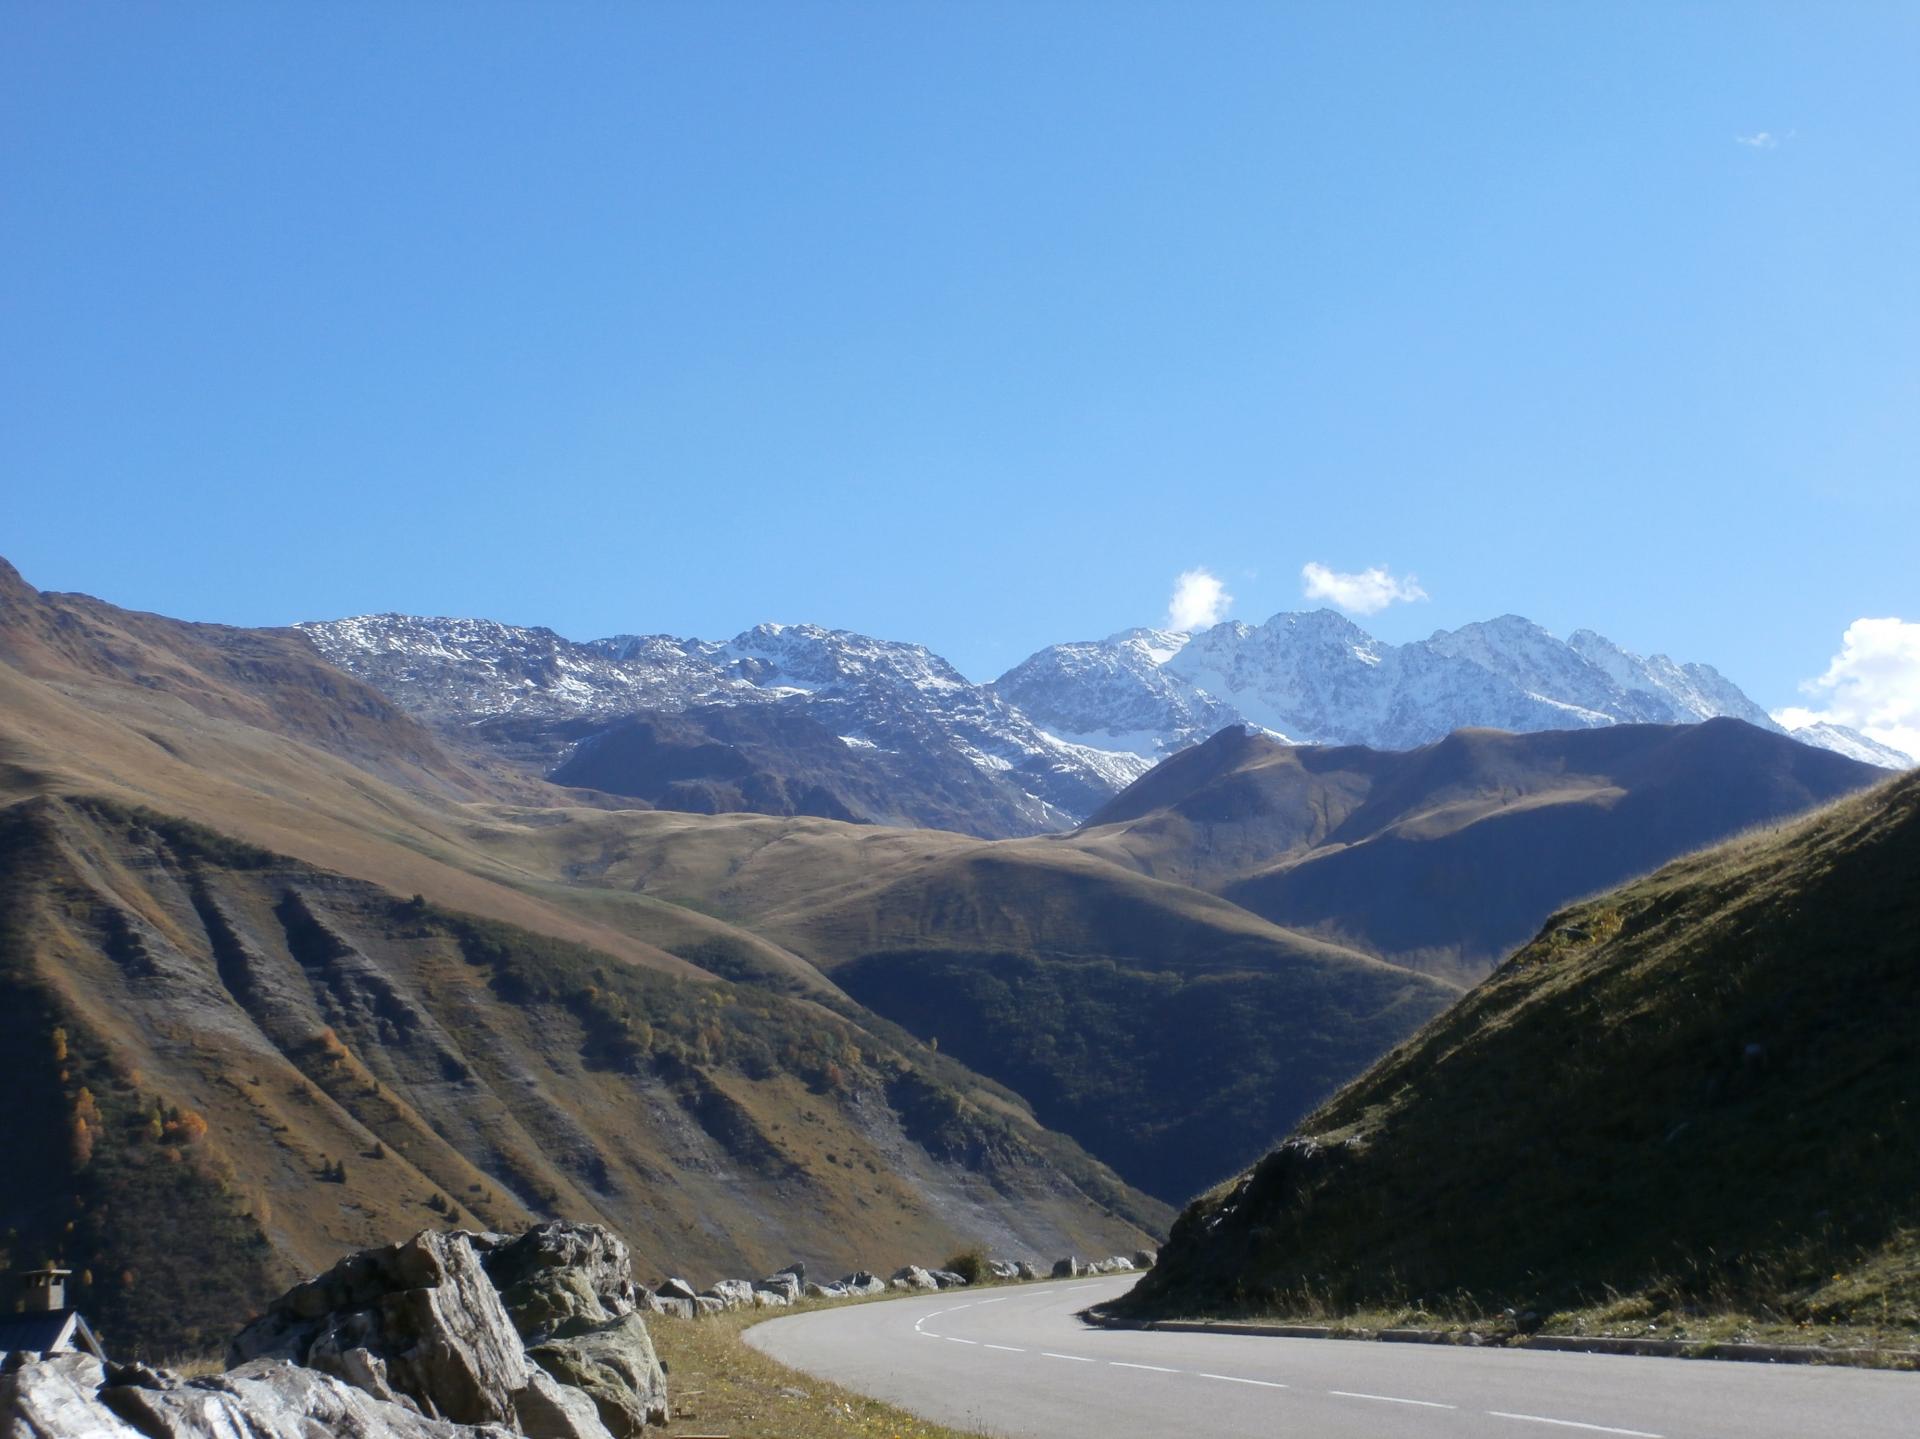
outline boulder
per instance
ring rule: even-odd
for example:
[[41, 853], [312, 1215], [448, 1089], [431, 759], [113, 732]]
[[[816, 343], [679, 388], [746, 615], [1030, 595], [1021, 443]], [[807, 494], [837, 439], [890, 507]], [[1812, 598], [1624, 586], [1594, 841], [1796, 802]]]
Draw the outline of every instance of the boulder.
[[848, 1297], [848, 1292], [844, 1286], [837, 1284], [823, 1284], [811, 1282], [804, 1285], [803, 1292], [806, 1298], [824, 1300], [839, 1300]]
[[1119, 1273], [1132, 1272], [1135, 1267], [1132, 1261], [1124, 1256], [1115, 1255], [1107, 1259], [1100, 1268], [1102, 1273]]
[[798, 1282], [804, 1286], [806, 1279], [807, 1267], [804, 1261], [793, 1261], [779, 1272], [785, 1274], [791, 1274]]
[[1018, 1270], [1016, 1265], [1010, 1261], [1000, 1260], [989, 1260], [987, 1264], [989, 1272], [994, 1278], [1002, 1280], [1010, 1280], [1018, 1277]]
[[691, 1319], [697, 1316], [696, 1301], [698, 1297], [686, 1298], [658, 1295], [654, 1301], [657, 1312], [676, 1318]]
[[764, 1289], [756, 1287], [753, 1291], [753, 1302], [756, 1307], [789, 1307], [792, 1301], [784, 1291], [778, 1290]]
[[634, 1283], [625, 1242], [600, 1226], [554, 1222], [515, 1236], [425, 1232], [402, 1244], [355, 1254], [282, 1297], [228, 1346], [233, 1373], [251, 1361], [278, 1359], [320, 1371], [379, 1401], [466, 1425], [492, 1424], [533, 1439], [602, 1439], [632, 1433], [652, 1415], [666, 1413], [665, 1378], [645, 1330], [642, 1310], [693, 1315], [692, 1299], [657, 1299]]
[[563, 1384], [545, 1372], [535, 1368], [528, 1385], [515, 1395], [519, 1431], [531, 1439], [611, 1439], [612, 1431], [601, 1419], [594, 1400], [578, 1388]]
[[938, 1269], [928, 1271], [940, 1289], [966, 1287], [969, 1282], [965, 1277], [951, 1270]]
[[660, 1299], [679, 1299], [690, 1301], [697, 1297], [697, 1292], [686, 1280], [675, 1277], [661, 1280], [654, 1288], [655, 1296]]
[[720, 1300], [729, 1308], [751, 1307], [754, 1303], [754, 1287], [751, 1282], [743, 1279], [725, 1279], [715, 1283], [708, 1292]]
[[780, 1272], [756, 1282], [754, 1287], [758, 1290], [767, 1290], [783, 1294], [790, 1303], [800, 1297], [803, 1291], [803, 1285], [799, 1277], [790, 1272]]
[[1067, 1257], [1056, 1261], [1052, 1267], [1051, 1276], [1056, 1279], [1078, 1277], [1086, 1272], [1077, 1257]]
[[85, 1353], [61, 1353], [42, 1358], [25, 1350], [12, 1354], [0, 1374], [0, 1434], [35, 1439], [141, 1439], [140, 1432], [115, 1415], [99, 1400], [99, 1392], [106, 1382], [105, 1365]]
[[1031, 1261], [1022, 1260], [1015, 1263], [1016, 1277], [1021, 1280], [1034, 1280], [1039, 1277], [1037, 1269]]
[[1144, 1271], [1152, 1268], [1157, 1261], [1157, 1255], [1155, 1251], [1139, 1250], [1133, 1256], [1133, 1264], [1136, 1269]]
[[325, 1273], [287, 1292], [230, 1343], [227, 1356], [229, 1369], [259, 1358], [278, 1358], [335, 1376], [381, 1400], [410, 1399], [425, 1413], [443, 1416], [460, 1424], [515, 1424], [518, 1393], [533, 1380], [519, 1334], [465, 1234], [426, 1231], [404, 1242], [351, 1255]]
[[938, 1283], [928, 1271], [918, 1266], [908, 1265], [897, 1271], [891, 1278], [892, 1288], [934, 1290], [940, 1287]]
[[[46, 1439], [312, 1439], [321, 1435], [350, 1439], [512, 1439], [517, 1431], [493, 1425], [469, 1426], [423, 1416], [412, 1404], [379, 1400], [332, 1376], [275, 1360], [255, 1360], [223, 1375], [191, 1380], [138, 1365], [105, 1365], [85, 1354], [64, 1354], [43, 1359], [25, 1353], [13, 1355], [0, 1377], [0, 1434]], [[595, 1421], [596, 1439], [607, 1434]]]
[[528, 1350], [528, 1357], [562, 1386], [587, 1397], [605, 1429], [618, 1439], [636, 1435], [648, 1424], [665, 1425], [669, 1416], [665, 1378], [644, 1323], [636, 1311], [608, 1323], [569, 1333], [570, 1325]]
[[868, 1295], [885, 1292], [888, 1286], [886, 1282], [866, 1271], [858, 1271], [840, 1280], [840, 1285], [849, 1295]]
[[557, 1222], [542, 1224], [514, 1238], [496, 1235], [479, 1236], [488, 1244], [481, 1262], [522, 1338], [541, 1335], [568, 1321], [607, 1322], [636, 1309], [639, 1296], [626, 1243], [600, 1225]]
[[702, 1294], [695, 1297], [694, 1304], [696, 1317], [718, 1314], [724, 1311], [729, 1307], [717, 1297], [709, 1294]]

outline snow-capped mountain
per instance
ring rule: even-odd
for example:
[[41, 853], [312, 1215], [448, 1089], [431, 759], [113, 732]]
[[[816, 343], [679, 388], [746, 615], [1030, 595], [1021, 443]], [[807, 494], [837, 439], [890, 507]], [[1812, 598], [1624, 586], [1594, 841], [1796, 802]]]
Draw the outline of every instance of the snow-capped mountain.
[[1827, 722], [1816, 722], [1787, 731], [1794, 739], [1869, 764], [1888, 769], [1902, 770], [1914, 767], [1916, 758], [1871, 738], [1852, 728]]
[[1084, 746], [1134, 754], [1157, 760], [1245, 719], [1239, 711], [1164, 668], [1188, 642], [1190, 635], [1150, 629], [1131, 629], [1100, 641], [1058, 645], [1042, 650], [1000, 678], [993, 689], [1059, 738]]
[[1116, 748], [1080, 746], [1048, 733], [989, 687], [974, 684], [927, 648], [808, 625], [765, 624], [722, 643], [655, 635], [624, 635], [578, 644], [543, 628], [525, 628], [477, 620], [381, 615], [299, 625], [323, 656], [376, 687], [418, 718], [456, 729], [484, 725], [490, 734], [508, 734], [519, 749], [558, 762], [582, 734], [577, 725], [553, 730], [550, 750], [526, 746], [528, 724], [541, 721], [610, 720], [643, 712], [679, 714], [704, 706], [777, 705], [824, 725], [850, 749], [886, 755], [891, 773], [908, 773], [927, 796], [921, 822], [953, 824], [955, 815], [978, 815], [976, 827], [990, 833], [1034, 832], [1071, 825], [1151, 767], [1151, 760]]
[[[578, 747], [633, 716], [678, 715], [671, 743], [733, 754], [725, 786], [818, 796], [804, 812], [963, 828], [986, 835], [1032, 833], [1076, 824], [1166, 756], [1234, 724], [1252, 724], [1290, 742], [1409, 749], [1468, 726], [1527, 731], [1643, 722], [1686, 723], [1726, 714], [1778, 732], [1771, 718], [1712, 667], [1635, 655], [1584, 629], [1563, 642], [1528, 620], [1508, 615], [1395, 647], [1333, 611], [1279, 614], [1258, 627], [1232, 621], [1192, 635], [1143, 628], [1041, 650], [988, 686], [973, 683], [926, 647], [810, 625], [764, 624], [724, 642], [635, 634], [577, 643], [548, 630], [469, 619], [369, 616], [299, 626], [325, 657], [370, 683], [417, 717], [485, 744], [514, 763], [556, 774]], [[661, 787], [684, 781], [711, 798], [714, 774], [678, 774], [661, 733], [600, 754], [646, 753], [646, 774], [620, 793], [660, 800]], [[1797, 739], [1871, 763], [1904, 768], [1908, 758], [1838, 725], [1798, 730]], [[723, 726], [711, 715], [767, 705], [805, 725]], [[809, 776], [805, 785], [743, 780], [741, 769]], [[740, 759], [739, 734], [752, 733], [754, 763]], [[822, 759], [836, 740], [850, 752], [843, 764]], [[609, 787], [606, 763], [596, 763], [594, 788]]]
[[[1164, 753], [1193, 739], [1190, 715], [1203, 715], [1214, 728], [1222, 712], [1295, 742], [1403, 749], [1426, 744], [1464, 726], [1526, 731], [1636, 723], [1689, 723], [1725, 714], [1779, 733], [1783, 728], [1713, 667], [1633, 654], [1587, 629], [1563, 642], [1525, 618], [1508, 615], [1398, 646], [1383, 643], [1334, 610], [1278, 614], [1259, 627], [1230, 621], [1190, 637], [1158, 636], [1150, 657], [1131, 631], [1102, 642], [1054, 646], [1029, 658], [996, 682], [1001, 693], [1053, 733], [1070, 732], [1091, 743], [1106, 734], [1142, 754]], [[1823, 724], [1795, 732], [1801, 741], [1891, 768], [1912, 762], [1850, 729]]]
[[734, 682], [717, 666], [688, 652], [683, 642], [660, 636], [628, 637], [588, 644], [574, 643], [543, 627], [519, 627], [486, 620], [384, 614], [297, 625], [326, 659], [373, 685], [415, 717], [436, 722], [466, 723], [501, 716], [609, 716], [653, 709], [675, 710], [733, 690], [735, 698], [751, 698], [750, 686]]

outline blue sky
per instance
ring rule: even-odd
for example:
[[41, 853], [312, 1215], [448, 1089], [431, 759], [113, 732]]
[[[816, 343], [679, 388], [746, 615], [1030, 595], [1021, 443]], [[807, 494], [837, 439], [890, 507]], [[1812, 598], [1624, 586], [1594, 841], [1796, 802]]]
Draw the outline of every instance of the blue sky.
[[809, 620], [925, 642], [983, 678], [1043, 644], [1163, 619], [1175, 575], [1204, 566], [1249, 620], [1303, 605], [1302, 566], [1415, 576], [1425, 596], [1360, 619], [1390, 641], [1509, 611], [1718, 665], [1767, 705], [1792, 704], [1860, 617], [1920, 617], [1920, 86], [1920, 11], [1909, 5], [959, 4], [7, 6], [0, 10], [0, 550], [37, 583], [188, 617], [258, 625], [387, 608], [544, 623], [577, 637], [634, 629], [723, 637], [762, 619]]

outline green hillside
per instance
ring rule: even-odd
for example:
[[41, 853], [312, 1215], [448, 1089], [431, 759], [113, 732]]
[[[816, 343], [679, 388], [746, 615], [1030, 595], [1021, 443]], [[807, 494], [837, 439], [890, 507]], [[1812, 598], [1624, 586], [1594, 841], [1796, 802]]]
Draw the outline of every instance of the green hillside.
[[1726, 1311], [1790, 1321], [1920, 1326], [1920, 774], [1909, 774], [1789, 827], [1751, 834], [1561, 913], [1489, 980], [1306, 1120], [1285, 1145], [1184, 1212], [1158, 1266], [1129, 1302], [1137, 1312], [1302, 1312], [1408, 1305], [1467, 1313], [1563, 1309], [1638, 1296], [1647, 1310]]

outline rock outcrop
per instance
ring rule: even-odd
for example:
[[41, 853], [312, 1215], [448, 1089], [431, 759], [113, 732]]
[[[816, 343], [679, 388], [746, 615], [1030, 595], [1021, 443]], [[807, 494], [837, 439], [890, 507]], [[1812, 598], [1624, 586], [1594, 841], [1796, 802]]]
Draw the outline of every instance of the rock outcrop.
[[648, 1423], [665, 1424], [668, 1413], [664, 1376], [646, 1331], [625, 1243], [600, 1226], [551, 1223], [516, 1237], [427, 1231], [401, 1244], [351, 1255], [326, 1273], [291, 1290], [231, 1342], [229, 1366], [269, 1357], [322, 1372], [382, 1400], [408, 1405], [424, 1415], [469, 1425], [496, 1424], [534, 1439], [597, 1439], [635, 1434]]
[[[664, 1375], [641, 1316], [640, 1297], [645, 1291], [634, 1283], [628, 1246], [609, 1230], [596, 1225], [549, 1223], [490, 1249], [483, 1263], [518, 1331], [527, 1343], [527, 1357], [569, 1394], [584, 1396], [606, 1430], [620, 1439], [636, 1434], [647, 1424], [665, 1425], [669, 1416]], [[687, 1288], [682, 1301], [698, 1313], [704, 1301]]]
[[46, 1359], [23, 1353], [12, 1356], [0, 1378], [0, 1433], [34, 1439], [312, 1439], [320, 1434], [342, 1439], [511, 1439], [520, 1431], [493, 1425], [470, 1426], [424, 1416], [411, 1405], [379, 1399], [333, 1376], [278, 1361], [257, 1359], [223, 1375], [190, 1380], [139, 1365], [107, 1365], [86, 1354], [61, 1354]]
[[643, 1320], [637, 1312], [630, 1312], [602, 1324], [586, 1324], [576, 1321], [527, 1350], [530, 1358], [569, 1391], [588, 1397], [601, 1424], [617, 1439], [629, 1439], [649, 1424], [664, 1425], [669, 1418], [664, 1377]]
[[229, 1368], [257, 1358], [276, 1358], [330, 1374], [380, 1399], [410, 1398], [424, 1413], [468, 1424], [518, 1425], [518, 1397], [533, 1381], [522, 1340], [467, 1235], [428, 1230], [404, 1242], [351, 1255], [325, 1273], [289, 1291], [230, 1343]]

